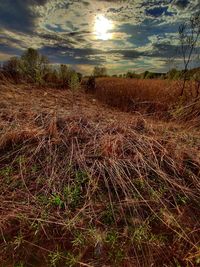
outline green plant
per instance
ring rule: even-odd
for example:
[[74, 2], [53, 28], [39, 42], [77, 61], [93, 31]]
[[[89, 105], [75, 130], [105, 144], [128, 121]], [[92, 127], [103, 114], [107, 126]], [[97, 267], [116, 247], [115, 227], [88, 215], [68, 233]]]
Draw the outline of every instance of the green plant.
[[105, 224], [107, 225], [111, 225], [114, 224], [115, 220], [114, 216], [114, 212], [111, 207], [110, 204], [102, 213], [101, 217], [101, 221]]
[[40, 84], [42, 83], [44, 74], [47, 72], [48, 68], [47, 66], [49, 62], [47, 57], [43, 55], [42, 55], [36, 50], [32, 48], [28, 48], [23, 54], [21, 57], [21, 67], [23, 75], [28, 79], [28, 81]]
[[136, 226], [133, 230], [131, 239], [133, 240], [131, 241], [138, 243], [138, 244], [142, 243], [151, 239], [150, 227], [149, 226], [147, 223], [144, 223], [144, 224]]
[[39, 232], [41, 227], [40, 222], [34, 222], [31, 224], [31, 228], [35, 231], [34, 232], [35, 237]]
[[125, 257], [125, 254], [123, 249], [119, 247], [114, 249], [113, 248], [110, 252], [109, 250], [109, 260], [113, 263], [114, 263], [115, 266], [121, 266], [122, 263]]
[[72, 253], [68, 252], [66, 256], [66, 262], [65, 260], [66, 266], [71, 267], [75, 266], [77, 264], [78, 260]]
[[110, 231], [112, 232], [108, 232], [106, 236], [105, 241], [110, 246], [113, 248], [114, 248], [119, 238], [118, 232], [114, 231]]
[[15, 248], [14, 247], [15, 250], [20, 247], [23, 242], [23, 240], [24, 240], [22, 235], [21, 234], [17, 234], [19, 235], [14, 238], [13, 244]]
[[71, 208], [76, 208], [79, 204], [81, 200], [82, 196], [82, 192], [81, 187], [80, 185], [75, 184], [73, 185], [69, 185], [71, 186], [64, 187], [64, 197]]
[[86, 183], [86, 181], [87, 183], [89, 178], [88, 175], [86, 171], [80, 171], [82, 170], [78, 171], [77, 171], [75, 175], [75, 180], [78, 184], [82, 185]]
[[4, 177], [4, 178], [8, 178], [12, 175], [13, 171], [13, 170], [12, 166], [8, 166], [4, 167], [4, 168], [0, 170], [0, 175]]
[[184, 196], [186, 195], [177, 194], [176, 199], [177, 204], [182, 205], [186, 205], [188, 201], [188, 197]]
[[83, 247], [85, 246], [85, 242], [86, 242], [85, 238], [82, 232], [76, 231], [74, 234], [74, 239], [73, 237], [72, 243], [74, 247]]
[[25, 264], [21, 261], [19, 262], [14, 264], [14, 267], [25, 267]]
[[65, 206], [64, 205], [64, 203], [59, 195], [53, 194], [52, 198], [51, 199], [51, 203], [56, 206], [61, 207]]
[[60, 266], [60, 263], [63, 257], [63, 253], [61, 253], [61, 252], [57, 250], [58, 251], [52, 252], [49, 254], [49, 258], [50, 266], [54, 267], [59, 266]]
[[[3, 168], [0, 170], [0, 177], [2, 176], [4, 178], [4, 182], [7, 184], [10, 184], [12, 182], [12, 178], [13, 170], [12, 166], [7, 166]], [[16, 185], [18, 184], [16, 181]]]
[[51, 203], [51, 200], [45, 195], [40, 194], [40, 196], [39, 194], [37, 198], [39, 203], [41, 203], [41, 204], [46, 206], [47, 205]]

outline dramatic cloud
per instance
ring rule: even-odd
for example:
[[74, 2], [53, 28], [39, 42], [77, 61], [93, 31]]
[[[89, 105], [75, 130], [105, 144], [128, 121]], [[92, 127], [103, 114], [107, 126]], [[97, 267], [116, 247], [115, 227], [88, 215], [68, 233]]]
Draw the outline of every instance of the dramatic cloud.
[[[196, 11], [200, 10], [200, 4], [199, 0], [131, 0], [25, 0], [0, 0], [0, 61], [4, 61], [10, 56], [17, 55], [21, 55], [26, 48], [31, 47], [38, 49], [50, 58], [51, 62], [55, 64], [64, 63], [73, 65], [76, 68], [86, 73], [90, 72], [94, 65], [101, 64], [106, 66], [114, 73], [130, 70], [142, 71], [148, 69], [160, 71], [165, 71], [166, 67], [165, 62], [168, 57], [178, 57], [177, 52], [178, 47], [177, 34], [178, 28], [180, 24], [191, 16]], [[103, 15], [108, 21], [112, 23], [112, 27], [104, 37], [100, 38], [95, 33], [95, 21], [97, 17]]]

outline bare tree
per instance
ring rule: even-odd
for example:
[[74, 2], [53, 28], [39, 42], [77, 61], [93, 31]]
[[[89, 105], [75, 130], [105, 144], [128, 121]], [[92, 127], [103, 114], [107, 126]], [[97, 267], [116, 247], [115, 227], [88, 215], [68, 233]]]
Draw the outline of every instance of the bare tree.
[[180, 95], [183, 96], [185, 89], [186, 82], [187, 78], [187, 74], [189, 67], [190, 63], [193, 61], [195, 56], [197, 56], [198, 52], [196, 51], [196, 47], [197, 49], [199, 44], [198, 44], [200, 37], [200, 12], [199, 12], [194, 15], [193, 14], [188, 22], [184, 22], [179, 28], [179, 39], [181, 46], [181, 54], [183, 58], [184, 69], [183, 72], [183, 82]]

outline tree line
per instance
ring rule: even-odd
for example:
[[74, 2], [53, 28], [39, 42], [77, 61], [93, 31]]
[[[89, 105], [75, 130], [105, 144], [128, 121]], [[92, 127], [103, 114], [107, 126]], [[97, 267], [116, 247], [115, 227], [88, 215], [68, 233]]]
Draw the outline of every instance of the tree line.
[[44, 85], [47, 84], [52, 86], [63, 87], [63, 88], [73, 86], [74, 83], [80, 83], [82, 78], [82, 74], [77, 72], [69, 66], [62, 64], [57, 67], [50, 64], [48, 57], [41, 54], [36, 50], [32, 48], [28, 48], [20, 57], [13, 57], [3, 64], [2, 71], [5, 77], [13, 79], [17, 83], [23, 82], [23, 81], [40, 85]]

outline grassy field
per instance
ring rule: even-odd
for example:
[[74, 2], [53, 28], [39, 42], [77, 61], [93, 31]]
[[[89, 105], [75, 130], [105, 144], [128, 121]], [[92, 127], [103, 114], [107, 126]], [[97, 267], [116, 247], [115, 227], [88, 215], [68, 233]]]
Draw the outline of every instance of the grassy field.
[[[171, 80], [147, 79], [131, 79], [109, 78], [98, 78], [96, 82], [96, 96], [99, 100], [123, 111], [133, 111], [140, 112], [149, 116], [166, 118], [167, 119], [180, 116], [181, 121], [185, 119], [190, 119], [191, 120], [199, 118], [200, 103], [199, 98], [200, 94], [200, 89], [198, 84], [191, 81], [186, 83], [183, 97], [180, 97], [180, 93], [182, 89], [183, 83], [180, 79], [175, 81]], [[194, 99], [199, 99], [194, 104]]]
[[[24, 267], [29, 266], [89, 266], [120, 266], [135, 267], [164, 266], [168, 267], [199, 266], [200, 260], [200, 141], [198, 118], [198, 103], [192, 104], [188, 101], [183, 110], [178, 105], [174, 111], [171, 110], [179, 89], [167, 81], [138, 81], [136, 86], [135, 81], [99, 79], [97, 83], [96, 94], [90, 95], [80, 91], [73, 97], [69, 90], [39, 89], [26, 85], [0, 84], [0, 262], [0, 266]], [[125, 107], [130, 99], [134, 102], [156, 102], [155, 110], [151, 111], [142, 107], [132, 108], [132, 101], [129, 108]], [[160, 116], [166, 112], [170, 114], [167, 116]], [[128, 110], [133, 112], [123, 112]]]

